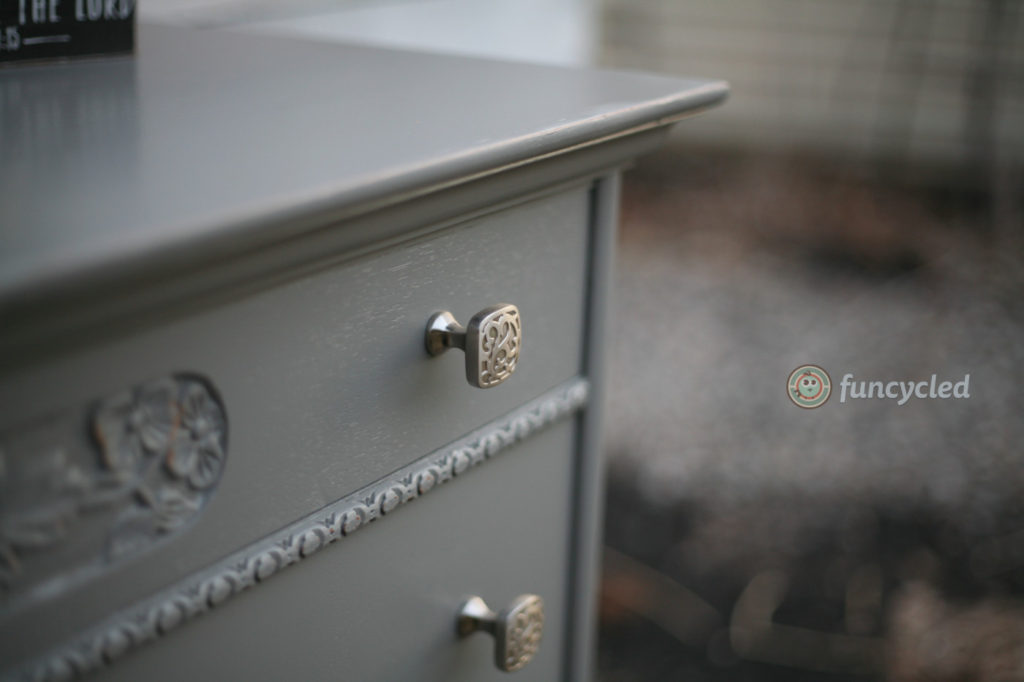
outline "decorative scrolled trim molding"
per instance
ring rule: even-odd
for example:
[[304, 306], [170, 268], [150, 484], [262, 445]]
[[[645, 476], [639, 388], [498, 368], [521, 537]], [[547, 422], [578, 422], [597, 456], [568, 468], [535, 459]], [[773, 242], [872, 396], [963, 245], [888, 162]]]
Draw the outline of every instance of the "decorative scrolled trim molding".
[[261, 540], [144, 601], [118, 613], [42, 657], [0, 675], [0, 679], [45, 681], [70, 680], [110, 664], [131, 650], [152, 641], [331, 544], [486, 461], [508, 447], [586, 406], [590, 386], [584, 378], [576, 378], [463, 438], [424, 457], [393, 474], [350, 495]]

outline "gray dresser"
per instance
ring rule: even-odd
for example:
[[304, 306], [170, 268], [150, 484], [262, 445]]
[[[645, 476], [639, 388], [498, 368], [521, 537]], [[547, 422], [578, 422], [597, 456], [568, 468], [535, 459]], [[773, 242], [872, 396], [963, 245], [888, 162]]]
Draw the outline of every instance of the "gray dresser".
[[586, 679], [592, 655], [601, 470], [598, 453], [604, 301], [614, 240], [619, 168], [663, 142], [670, 123], [723, 100], [724, 83], [513, 64], [217, 32], [143, 26], [136, 57], [0, 70], [0, 658], [1, 679], [208, 680], [458, 680], [523, 679]]

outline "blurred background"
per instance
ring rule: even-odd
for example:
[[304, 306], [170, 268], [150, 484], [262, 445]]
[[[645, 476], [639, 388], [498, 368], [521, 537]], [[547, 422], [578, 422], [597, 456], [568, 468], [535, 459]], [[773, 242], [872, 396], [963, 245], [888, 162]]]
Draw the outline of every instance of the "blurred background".
[[[394, 0], [387, 2], [307, 0], [144, 0], [140, 19], [324, 38], [517, 60], [631, 69], [727, 79], [734, 91], [726, 106], [679, 125], [667, 150], [641, 161], [625, 176], [606, 441], [609, 464], [598, 678], [605, 682], [640, 680], [779, 680], [1024, 681], [1024, 22], [1020, 0]], [[955, 400], [831, 400], [818, 410], [800, 410], [784, 396], [789, 372], [807, 362], [827, 368], [835, 385], [846, 372], [859, 381], [960, 380], [970, 373], [970, 398]]]

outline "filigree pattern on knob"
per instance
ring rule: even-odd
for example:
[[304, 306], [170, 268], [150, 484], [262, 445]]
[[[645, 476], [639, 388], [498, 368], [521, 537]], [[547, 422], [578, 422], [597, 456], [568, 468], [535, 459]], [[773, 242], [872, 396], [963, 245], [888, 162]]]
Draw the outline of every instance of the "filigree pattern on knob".
[[532, 660], [539, 647], [543, 632], [544, 619], [543, 601], [539, 596], [529, 594], [517, 596], [507, 608], [495, 614], [480, 597], [472, 597], [463, 604], [457, 619], [457, 632], [464, 637], [478, 631], [486, 632], [495, 637], [494, 663], [501, 671], [512, 672], [520, 670]]
[[[486, 388], [499, 384], [509, 377], [515, 370], [518, 363], [521, 343], [521, 325], [519, 311], [514, 305], [503, 305], [483, 311], [472, 318], [468, 328], [469, 338], [467, 342], [467, 379], [472, 383], [476, 380], [481, 388]], [[469, 368], [471, 362], [475, 366], [471, 377]], [[472, 342], [472, 350], [468, 344]]]
[[442, 311], [434, 314], [428, 321], [425, 340], [428, 353], [438, 355], [450, 348], [459, 348], [466, 352], [465, 368], [467, 381], [473, 386], [481, 388], [490, 388], [503, 382], [511, 376], [518, 366], [522, 343], [522, 326], [518, 308], [511, 304], [499, 304], [484, 309], [472, 317], [466, 327], [461, 326], [450, 312]]
[[495, 659], [499, 668], [509, 672], [519, 670], [532, 660], [539, 647], [543, 631], [544, 618], [543, 609], [543, 602], [540, 597], [533, 595], [525, 595], [518, 598], [507, 610], [500, 613], [497, 623]]

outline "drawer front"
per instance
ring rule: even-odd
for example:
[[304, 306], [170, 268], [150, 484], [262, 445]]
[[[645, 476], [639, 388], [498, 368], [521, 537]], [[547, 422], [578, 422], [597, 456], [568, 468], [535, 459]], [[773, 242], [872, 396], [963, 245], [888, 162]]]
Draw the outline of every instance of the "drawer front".
[[316, 554], [153, 643], [127, 655], [96, 678], [103, 680], [290, 680], [421, 680], [482, 682], [509, 679], [493, 665], [493, 638], [480, 632], [461, 640], [455, 633], [456, 610], [468, 596], [481, 596], [496, 610], [521, 593], [537, 593], [546, 602], [543, 635], [537, 656], [513, 678], [548, 682], [562, 678], [567, 590], [575, 428], [571, 418], [530, 437], [441, 489], [400, 508], [383, 520]]
[[[0, 627], [16, 634], [0, 639], [0, 660], [19, 660], [62, 640], [102, 617], [378, 479], [580, 373], [586, 280], [589, 203], [588, 187], [581, 186], [445, 228], [214, 309], [207, 310], [5, 380], [0, 394], [10, 425], [39, 414], [69, 414], [72, 421], [89, 418], [83, 406], [138, 382], [183, 371], [205, 378], [223, 400], [228, 425], [227, 458], [220, 481], [194, 525], [75, 584], [59, 598], [0, 615]], [[424, 326], [432, 312], [448, 308], [463, 322], [476, 311], [498, 302], [516, 303], [522, 313], [523, 345], [518, 371], [502, 385], [484, 391], [467, 385], [461, 351], [430, 358], [423, 349]], [[436, 530], [448, 521], [427, 512], [428, 505], [402, 513]], [[95, 450], [85, 428], [68, 450]], [[407, 550], [395, 543], [390, 565], [400, 571]], [[373, 569], [351, 576], [351, 584], [375, 578]], [[76, 521], [96, 535], [86, 511]], [[550, 551], [562, 551], [562, 539]]]

